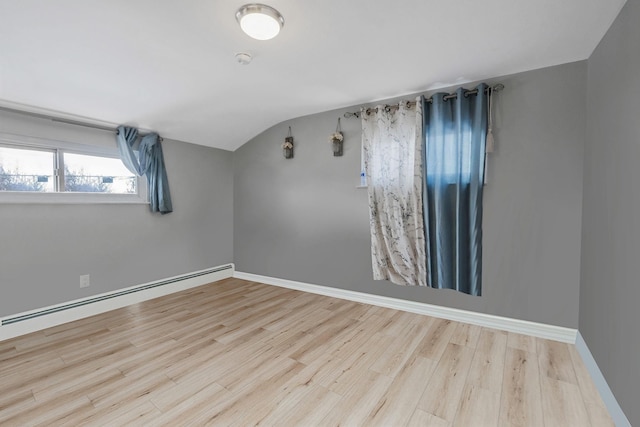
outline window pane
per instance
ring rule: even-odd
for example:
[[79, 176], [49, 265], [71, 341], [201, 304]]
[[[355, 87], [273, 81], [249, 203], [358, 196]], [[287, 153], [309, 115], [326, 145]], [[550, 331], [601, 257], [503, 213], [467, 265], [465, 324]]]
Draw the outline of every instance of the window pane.
[[55, 191], [54, 167], [54, 152], [37, 150], [11, 148], [0, 146], [0, 191], [18, 191], [41, 192], [51, 192]]
[[137, 194], [137, 180], [135, 175], [128, 171], [119, 159], [114, 158], [84, 155], [64, 152], [64, 165], [65, 191], [70, 192], [90, 192], [120, 194]]

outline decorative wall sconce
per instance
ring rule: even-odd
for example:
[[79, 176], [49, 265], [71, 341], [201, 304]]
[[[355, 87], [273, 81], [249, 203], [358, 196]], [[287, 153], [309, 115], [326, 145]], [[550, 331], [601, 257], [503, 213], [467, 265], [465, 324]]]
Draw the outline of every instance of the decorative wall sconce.
[[294, 154], [293, 147], [293, 139], [291, 131], [291, 127], [289, 127], [288, 135], [289, 136], [285, 137], [285, 142], [282, 144], [283, 152], [285, 159], [289, 159], [293, 158]]
[[343, 156], [343, 146], [344, 136], [341, 131], [340, 117], [338, 119], [337, 126], [335, 132], [331, 134], [329, 138], [329, 142], [332, 146], [333, 156]]

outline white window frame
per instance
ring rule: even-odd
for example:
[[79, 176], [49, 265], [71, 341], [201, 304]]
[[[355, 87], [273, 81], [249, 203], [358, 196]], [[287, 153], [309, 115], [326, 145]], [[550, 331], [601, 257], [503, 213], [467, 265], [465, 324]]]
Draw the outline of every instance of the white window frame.
[[[66, 192], [62, 191], [54, 192], [6, 191], [0, 191], [0, 203], [58, 204], [149, 204], [147, 194], [147, 183], [145, 178], [137, 176], [137, 194], [86, 193], [82, 192]], [[115, 158], [120, 158], [116, 147], [95, 146], [41, 138], [19, 135], [0, 133], [0, 145], [12, 148], [53, 151], [55, 159], [54, 172], [56, 181], [63, 178], [57, 171], [63, 167], [62, 160], [65, 153], [70, 153]], [[58, 182], [58, 188], [64, 188], [64, 183]]]

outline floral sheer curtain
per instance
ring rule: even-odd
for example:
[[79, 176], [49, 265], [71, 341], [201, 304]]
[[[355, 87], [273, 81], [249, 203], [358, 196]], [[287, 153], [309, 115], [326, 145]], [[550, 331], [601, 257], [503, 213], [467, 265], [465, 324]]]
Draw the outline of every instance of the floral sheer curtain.
[[374, 280], [387, 280], [399, 285], [426, 286], [425, 239], [422, 206], [423, 177], [422, 166], [422, 104], [416, 101], [416, 108], [410, 108], [403, 102], [396, 108], [381, 106], [370, 110], [369, 114], [362, 112], [362, 135], [365, 172], [367, 177], [370, 218], [372, 262]]

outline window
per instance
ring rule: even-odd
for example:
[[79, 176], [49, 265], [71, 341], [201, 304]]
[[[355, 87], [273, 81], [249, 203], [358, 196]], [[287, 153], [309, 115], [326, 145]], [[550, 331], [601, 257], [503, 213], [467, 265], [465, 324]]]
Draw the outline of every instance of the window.
[[69, 203], [144, 203], [146, 196], [146, 183], [126, 168], [118, 157], [116, 149], [43, 141], [24, 137], [25, 141], [0, 139], [0, 202]]
[[467, 126], [460, 126], [460, 128], [446, 129], [441, 137], [441, 144], [434, 144], [427, 156], [434, 156], [441, 160], [426, 170], [426, 178], [428, 183], [433, 183], [437, 180], [442, 180], [443, 183], [458, 184], [465, 185], [471, 182], [471, 175], [474, 168], [471, 161], [471, 152], [473, 144], [471, 128]]
[[50, 192], [55, 191], [55, 152], [44, 150], [13, 148], [5, 146], [0, 146], [0, 191]]
[[62, 152], [64, 165], [63, 174], [64, 191], [69, 192], [92, 192], [118, 194], [137, 194], [137, 176], [131, 173], [123, 164], [120, 159], [90, 155]]

